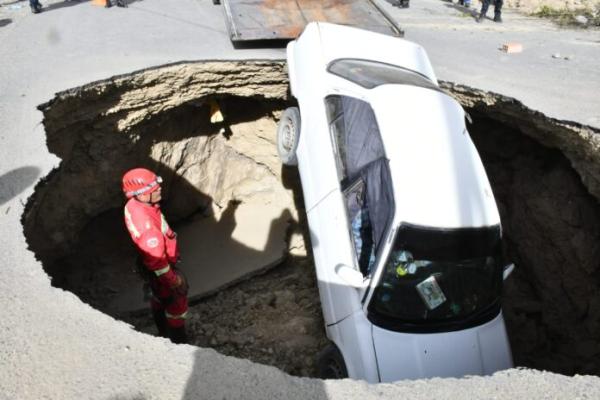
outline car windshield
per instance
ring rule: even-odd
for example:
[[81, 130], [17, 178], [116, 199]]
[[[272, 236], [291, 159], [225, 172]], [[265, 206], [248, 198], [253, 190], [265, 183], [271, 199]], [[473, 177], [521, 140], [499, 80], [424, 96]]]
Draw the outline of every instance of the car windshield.
[[339, 59], [334, 61], [328, 66], [327, 70], [331, 73], [346, 79], [368, 89], [371, 89], [384, 84], [402, 84], [421, 87], [443, 92], [437, 85], [428, 78], [414, 71], [394, 65], [374, 61], [354, 59]]
[[389, 255], [368, 307], [369, 319], [377, 325], [397, 331], [444, 331], [462, 329], [489, 320], [499, 312], [502, 278], [502, 267], [500, 259], [500, 226], [443, 230], [420, 227], [412, 225], [403, 225], [398, 230], [393, 248]]

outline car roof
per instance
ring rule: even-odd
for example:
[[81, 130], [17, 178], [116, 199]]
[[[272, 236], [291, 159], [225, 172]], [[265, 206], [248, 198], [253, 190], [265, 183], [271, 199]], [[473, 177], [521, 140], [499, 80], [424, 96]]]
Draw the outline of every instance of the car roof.
[[366, 91], [369, 102], [373, 108], [390, 164], [398, 222], [402, 221], [424, 226], [447, 228], [491, 226], [501, 223], [487, 176], [478, 153], [466, 129], [463, 109], [458, 102], [448, 95], [434, 90], [406, 85], [392, 85], [388, 84]]
[[304, 31], [317, 30], [320, 40], [322, 60], [325, 66], [337, 59], [351, 58], [371, 60], [400, 66], [422, 74], [437, 84], [435, 74], [424, 49], [418, 44], [399, 38], [346, 26], [322, 22], [314, 22], [308, 24]]

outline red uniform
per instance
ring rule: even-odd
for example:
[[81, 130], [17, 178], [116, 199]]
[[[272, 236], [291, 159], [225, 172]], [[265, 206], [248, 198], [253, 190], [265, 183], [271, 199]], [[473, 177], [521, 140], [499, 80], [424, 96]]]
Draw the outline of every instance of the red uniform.
[[173, 268], [179, 257], [179, 252], [175, 233], [169, 226], [160, 209], [159, 205], [146, 203], [130, 198], [124, 208], [125, 223], [134, 243], [139, 251], [143, 263], [150, 273], [150, 284], [153, 294], [151, 305], [154, 310], [164, 310], [169, 326], [176, 328], [183, 326], [188, 307], [187, 296], [172, 289], [178, 282], [177, 274]]

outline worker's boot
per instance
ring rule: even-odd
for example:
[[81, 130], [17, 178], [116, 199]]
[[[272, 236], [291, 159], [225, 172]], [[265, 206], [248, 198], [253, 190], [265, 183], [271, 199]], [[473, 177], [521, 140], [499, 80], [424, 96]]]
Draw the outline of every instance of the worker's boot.
[[154, 310], [153, 308], [152, 312], [153, 318], [155, 323], [158, 330], [158, 333], [160, 337], [168, 338], [169, 336], [169, 332], [167, 320], [165, 314], [163, 310]]
[[169, 337], [172, 342], [176, 344], [184, 344], [188, 343], [188, 338], [186, 333], [185, 326], [180, 327], [174, 328], [175, 327], [170, 327], [169, 332]]
[[479, 23], [483, 22], [485, 19], [485, 15], [484, 13], [480, 13], [476, 18], [476, 22]]
[[495, 13], [494, 19], [493, 20], [498, 23], [502, 23], [502, 21], [501, 14], [499, 13]]
[[38, 1], [34, 3], [36, 4], [31, 5], [31, 9], [32, 13], [36, 14], [41, 12], [42, 10], [42, 4]]

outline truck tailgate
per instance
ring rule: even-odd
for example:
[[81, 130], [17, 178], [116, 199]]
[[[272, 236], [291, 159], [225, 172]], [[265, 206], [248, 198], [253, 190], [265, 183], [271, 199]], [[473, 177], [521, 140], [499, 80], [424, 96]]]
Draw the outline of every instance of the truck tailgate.
[[395, 36], [402, 36], [403, 32], [385, 12], [371, 0], [222, 0], [230, 36], [232, 42], [280, 39], [295, 39], [302, 31], [307, 23], [313, 21], [324, 21], [333, 23], [353, 26]]

